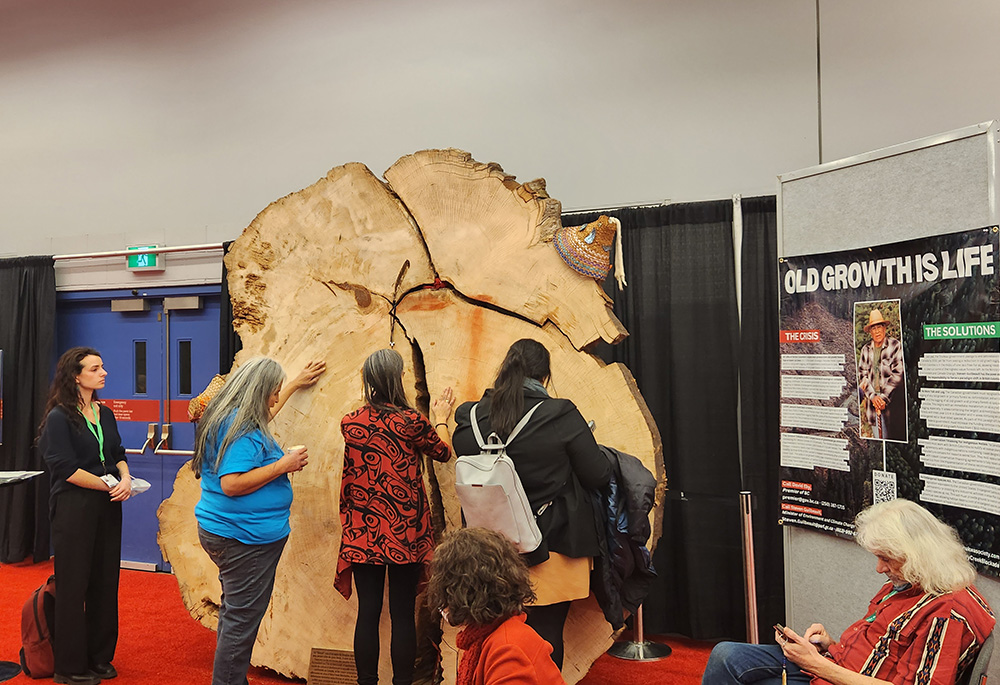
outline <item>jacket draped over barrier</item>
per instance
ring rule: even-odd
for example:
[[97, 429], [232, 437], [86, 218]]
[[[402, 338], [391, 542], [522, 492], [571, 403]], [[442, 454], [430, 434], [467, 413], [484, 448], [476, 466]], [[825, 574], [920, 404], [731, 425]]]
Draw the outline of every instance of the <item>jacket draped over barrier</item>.
[[616, 631], [624, 625], [624, 612], [634, 613], [643, 602], [656, 575], [646, 544], [651, 534], [649, 515], [654, 503], [656, 479], [637, 458], [601, 444], [600, 449], [612, 466], [611, 482], [605, 491], [593, 491], [594, 509], [603, 553], [595, 559], [591, 579], [591, 587], [606, 618]]

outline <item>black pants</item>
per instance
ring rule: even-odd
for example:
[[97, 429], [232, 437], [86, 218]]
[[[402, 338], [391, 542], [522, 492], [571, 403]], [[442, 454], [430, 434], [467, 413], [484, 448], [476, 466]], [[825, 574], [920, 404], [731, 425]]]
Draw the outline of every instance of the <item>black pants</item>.
[[563, 638], [564, 627], [570, 607], [570, 601], [548, 605], [527, 607], [527, 624], [531, 627], [545, 640], [553, 647], [552, 659], [558, 668], [562, 669], [564, 653]]
[[55, 557], [56, 596], [55, 613], [55, 672], [64, 675], [82, 674], [92, 665], [110, 663], [114, 658], [118, 635], [118, 592], [121, 549], [122, 503], [111, 502], [107, 492], [75, 487], [56, 496], [52, 517], [51, 536]]
[[422, 563], [398, 565], [381, 565], [353, 564], [352, 569], [358, 600], [358, 614], [354, 637], [354, 652], [359, 685], [375, 685], [378, 681], [379, 649], [379, 626], [382, 610], [386, 571], [388, 567], [388, 585], [391, 637], [390, 652], [393, 672], [392, 685], [408, 685], [412, 682], [416, 652], [415, 604], [417, 586], [422, 570]]

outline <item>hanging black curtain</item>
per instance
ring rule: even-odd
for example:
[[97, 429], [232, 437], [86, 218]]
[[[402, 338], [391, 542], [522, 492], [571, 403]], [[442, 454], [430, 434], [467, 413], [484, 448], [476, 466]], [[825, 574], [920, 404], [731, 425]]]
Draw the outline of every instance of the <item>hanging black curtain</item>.
[[[656, 633], [679, 633], [698, 638], [746, 638], [739, 489], [753, 491], [758, 601], [761, 631], [784, 615], [782, 548], [777, 521], [777, 465], [776, 370], [766, 362], [755, 366], [753, 360], [776, 359], [775, 242], [774, 197], [743, 200], [743, 333], [741, 342], [733, 267], [732, 206], [731, 200], [610, 211], [622, 221], [628, 287], [620, 293], [612, 277], [604, 283], [617, 315], [631, 335], [619, 346], [597, 345], [595, 351], [607, 360], [624, 362], [632, 371], [661, 433], [669, 489], [663, 515], [663, 533], [653, 559], [660, 575], [644, 606], [645, 630]], [[743, 475], [739, 458], [737, 396], [743, 398]], [[563, 216], [564, 225], [579, 225], [597, 218], [597, 213]]]
[[[228, 272], [223, 260], [220, 299], [220, 355], [219, 374], [228, 374], [232, 367], [236, 353], [242, 348], [242, 342], [233, 327], [233, 318], [232, 305], [228, 285]], [[223, 242], [223, 254], [227, 255], [234, 241]]]
[[[663, 512], [663, 532], [653, 558], [659, 576], [644, 605], [644, 628], [651, 633], [679, 633], [697, 638], [745, 635], [738, 490], [741, 486], [737, 428], [737, 372], [738, 326], [733, 267], [732, 202], [718, 201], [612, 211], [622, 222], [628, 288], [619, 293], [612, 277], [606, 282], [617, 315], [631, 335], [611, 351], [611, 359], [625, 363], [633, 374], [661, 434], [669, 490]], [[578, 225], [594, 219], [597, 214], [562, 217], [564, 225]]]
[[[51, 257], [22, 257], [0, 260], [0, 348], [3, 352], [3, 439], [0, 448], [0, 470], [43, 470], [42, 458], [33, 444], [45, 405], [53, 359], [56, 301], [54, 267]], [[0, 563], [18, 562], [30, 555], [36, 563], [49, 558], [48, 477], [44, 474], [28, 482], [0, 487]]]
[[783, 544], [781, 529], [777, 524], [780, 516], [779, 461], [779, 360], [778, 345], [776, 200], [774, 196], [743, 198], [742, 291], [742, 317], [740, 355], [742, 425], [743, 487], [752, 493], [759, 636], [765, 641], [771, 635], [771, 627], [777, 621], [785, 623]]

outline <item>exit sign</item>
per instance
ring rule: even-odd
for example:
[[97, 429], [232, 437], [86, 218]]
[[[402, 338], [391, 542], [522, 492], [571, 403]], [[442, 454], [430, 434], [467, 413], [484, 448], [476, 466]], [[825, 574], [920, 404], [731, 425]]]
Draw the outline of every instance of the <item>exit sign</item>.
[[[164, 255], [160, 255], [156, 253], [144, 253], [146, 254], [127, 255], [127, 269], [133, 271], [160, 271], [164, 270]], [[153, 249], [159, 247], [158, 245], [144, 245], [142, 246], [128, 246], [127, 250], [142, 250]]]

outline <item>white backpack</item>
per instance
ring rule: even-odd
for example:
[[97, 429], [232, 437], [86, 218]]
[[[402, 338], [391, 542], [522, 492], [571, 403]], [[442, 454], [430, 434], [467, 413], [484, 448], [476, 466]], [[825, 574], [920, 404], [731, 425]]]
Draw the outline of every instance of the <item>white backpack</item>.
[[[506, 443], [501, 442], [497, 434], [492, 432], [485, 442], [476, 420], [476, 410], [478, 403], [472, 407], [470, 415], [472, 429], [481, 450], [480, 454], [461, 456], [456, 459], [456, 491], [468, 527], [484, 527], [502, 533], [515, 543], [521, 553], [533, 552], [541, 544], [542, 536], [535, 520], [535, 514], [532, 510], [512, 461], [506, 454], [506, 448], [524, 427], [540, 404], [539, 402], [521, 418], [509, 435]], [[539, 514], [547, 507], [542, 506]]]

